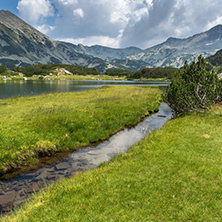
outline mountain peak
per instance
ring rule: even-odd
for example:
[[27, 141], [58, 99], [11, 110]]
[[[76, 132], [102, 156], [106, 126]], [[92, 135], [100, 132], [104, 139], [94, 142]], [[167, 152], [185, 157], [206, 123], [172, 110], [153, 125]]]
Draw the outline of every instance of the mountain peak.
[[19, 36], [24, 36], [29, 40], [37, 42], [37, 41], [44, 42], [48, 41], [52, 42], [53, 45], [54, 43], [54, 41], [49, 38], [33, 27], [9, 11], [1, 10], [0, 13], [0, 25], [2, 25], [5, 27], [7, 27], [8, 31], [15, 34]]
[[208, 36], [208, 41], [212, 41], [210, 42], [215, 41], [222, 40], [222, 25], [218, 25], [212, 28], [208, 31], [206, 32]]
[[[17, 25], [19, 23], [25, 23], [25, 22], [15, 15], [9, 11], [1, 10], [0, 11], [0, 23], [1, 23], [5, 25], [9, 25], [11, 26], [16, 24]], [[28, 25], [27, 22], [26, 24]]]
[[215, 26], [210, 29], [209, 32], [215, 30], [222, 30], [222, 24], [219, 24]]
[[7, 15], [16, 16], [14, 14], [9, 11], [5, 10], [0, 10], [0, 14], [6, 15], [9, 16]]

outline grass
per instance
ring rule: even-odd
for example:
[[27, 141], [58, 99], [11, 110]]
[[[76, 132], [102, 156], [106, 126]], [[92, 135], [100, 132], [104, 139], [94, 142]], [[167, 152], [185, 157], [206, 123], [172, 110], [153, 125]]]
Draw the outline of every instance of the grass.
[[152, 132], [143, 140], [133, 147], [126, 153], [115, 158], [109, 162], [102, 164], [98, 169], [80, 173], [76, 176], [71, 178], [62, 180], [56, 183], [51, 185], [32, 197], [27, 203], [15, 212], [8, 216], [2, 217], [2, 221], [102, 221], [171, 221], [215, 221], [222, 221], [222, 139], [221, 135], [222, 127], [222, 103], [212, 109], [209, 113], [203, 114], [192, 114], [176, 119], [170, 121], [163, 126], [162, 130]]
[[109, 87], [107, 86], [99, 89], [76, 93], [51, 94], [33, 97], [19, 98], [4, 100], [0, 100], [0, 114], [1, 118], [0, 127], [0, 173], [3, 173], [10, 169], [26, 164], [32, 164], [38, 161], [38, 156], [50, 155], [55, 152], [76, 148], [87, 145], [92, 142], [105, 139], [111, 134], [123, 128], [127, 125], [135, 124], [146, 115], [158, 109], [158, 105], [161, 98], [161, 91], [157, 88], [130, 86], [119, 86]]

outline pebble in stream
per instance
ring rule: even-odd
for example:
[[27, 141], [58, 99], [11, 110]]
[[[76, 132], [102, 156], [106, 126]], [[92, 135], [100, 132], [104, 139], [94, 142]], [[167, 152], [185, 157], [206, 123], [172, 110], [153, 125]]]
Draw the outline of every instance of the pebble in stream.
[[33, 172], [29, 172], [15, 178], [9, 181], [3, 182], [0, 186], [0, 214], [7, 212], [24, 202], [32, 193], [37, 192], [43, 187], [48, 184], [59, 179], [75, 175], [77, 172], [89, 169], [95, 168], [97, 166], [89, 163], [86, 159], [79, 159], [75, 161], [71, 159], [67, 162], [66, 160], [62, 162], [55, 164], [52, 166], [47, 166]]
[[0, 215], [12, 210], [17, 206], [23, 203], [32, 193], [37, 192], [43, 187], [62, 178], [73, 176], [78, 172], [95, 168], [100, 164], [111, 159], [117, 154], [126, 152], [130, 147], [145, 137], [150, 131], [161, 128], [164, 123], [171, 119], [173, 113], [169, 106], [165, 103], [160, 103], [159, 112], [150, 116], [142, 122], [138, 124], [135, 128], [123, 130], [114, 135], [108, 140], [95, 147], [88, 147], [74, 152], [59, 162], [52, 165], [47, 165], [39, 169], [32, 172], [28, 172], [7, 181], [0, 183]]

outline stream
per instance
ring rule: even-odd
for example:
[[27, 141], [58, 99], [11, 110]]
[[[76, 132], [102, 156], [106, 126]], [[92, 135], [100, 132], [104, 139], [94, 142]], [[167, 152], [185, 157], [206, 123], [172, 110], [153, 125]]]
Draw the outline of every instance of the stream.
[[0, 215], [12, 210], [21, 204], [34, 192], [38, 192], [43, 187], [62, 178], [73, 176], [79, 172], [96, 168], [100, 164], [109, 160], [117, 155], [125, 152], [132, 146], [142, 139], [151, 131], [160, 129], [168, 120], [172, 118], [173, 112], [171, 108], [165, 103], [161, 103], [158, 112], [150, 116], [140, 123], [135, 126], [134, 128], [121, 130], [107, 140], [95, 146], [91, 146], [72, 152], [55, 163], [46, 165], [36, 170], [27, 172], [13, 178], [0, 182]]

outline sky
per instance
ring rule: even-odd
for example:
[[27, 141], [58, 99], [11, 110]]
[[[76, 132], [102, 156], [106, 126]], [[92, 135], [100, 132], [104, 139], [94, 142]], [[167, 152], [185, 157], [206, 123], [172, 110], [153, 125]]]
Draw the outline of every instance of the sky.
[[145, 49], [166, 41], [169, 37], [184, 38], [206, 31], [215, 26], [222, 23], [222, 0], [129, 0], [0, 0], [0, 10], [7, 10], [18, 16], [26, 22], [51, 38], [55, 40], [70, 42], [76, 44], [81, 44], [89, 46], [94, 45], [100, 45], [115, 48], [123, 48], [133, 46]]

